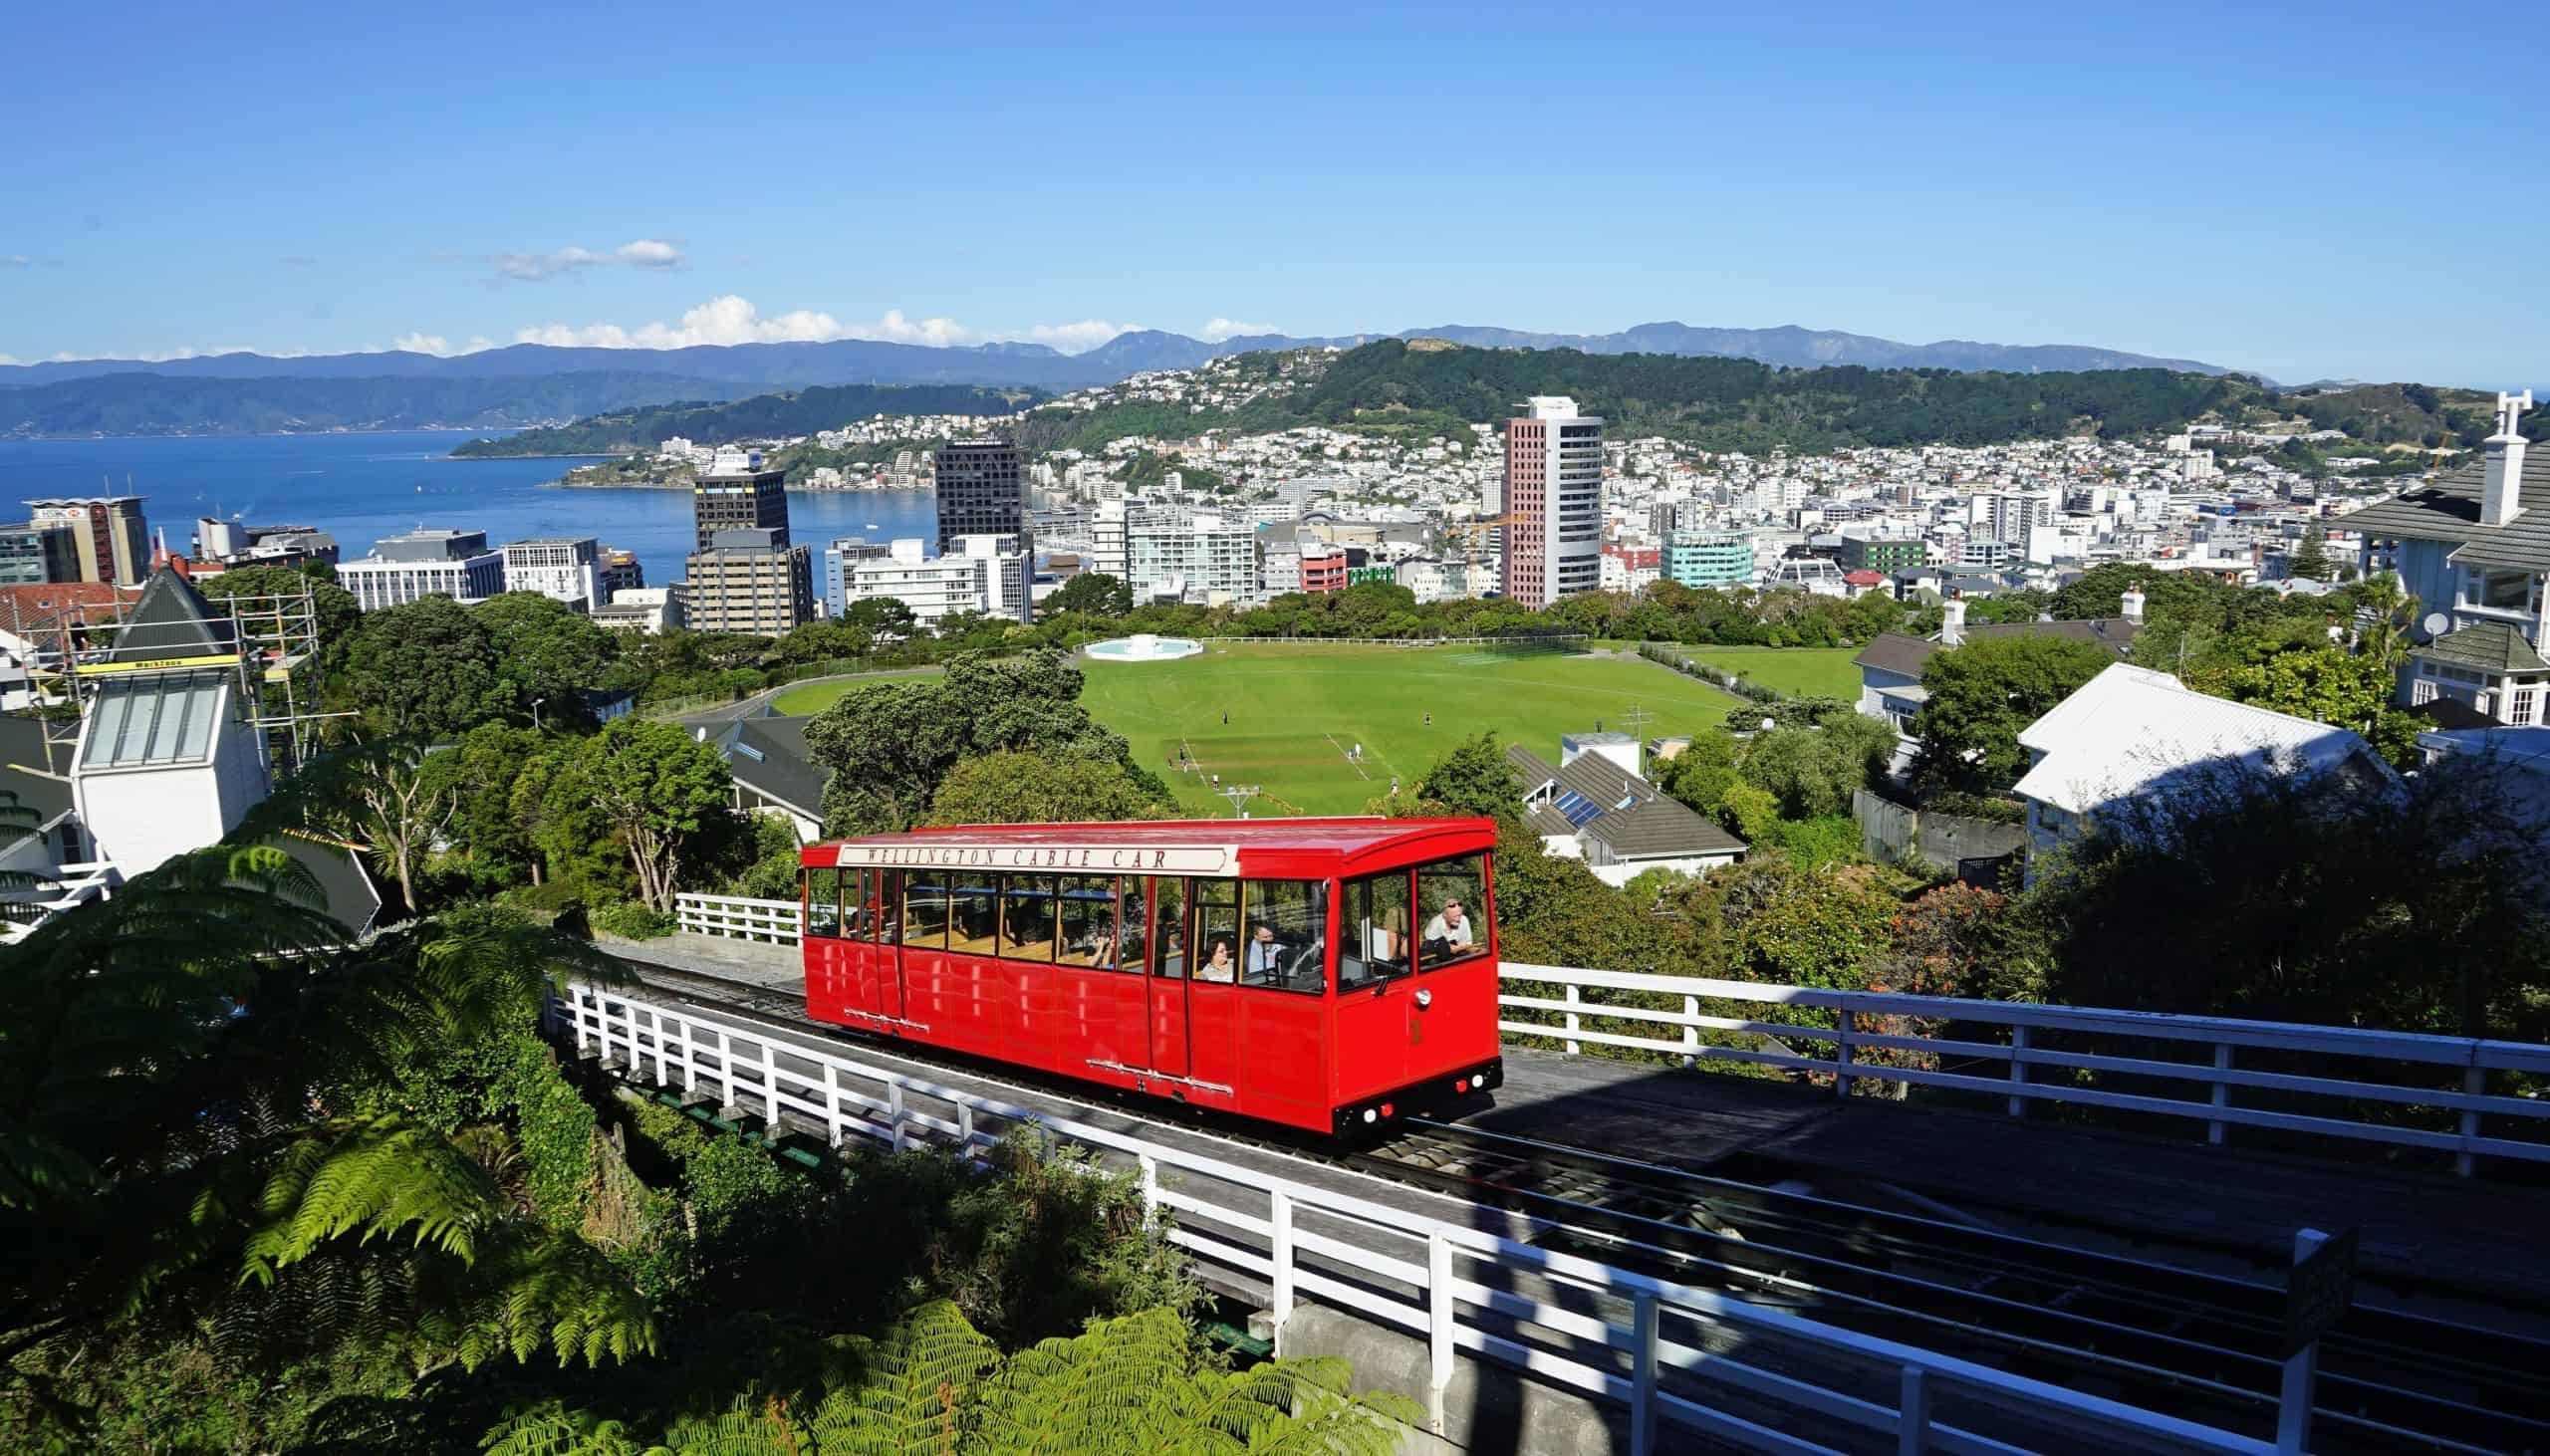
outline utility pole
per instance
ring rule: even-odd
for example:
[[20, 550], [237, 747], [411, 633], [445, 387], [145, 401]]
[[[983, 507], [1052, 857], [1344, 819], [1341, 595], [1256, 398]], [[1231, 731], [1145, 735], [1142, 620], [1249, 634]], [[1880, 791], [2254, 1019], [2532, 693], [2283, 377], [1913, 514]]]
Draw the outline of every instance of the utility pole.
[[1626, 729], [1634, 736], [1643, 736], [1642, 729], [1654, 720], [1654, 715], [1644, 708], [1641, 703], [1634, 701], [1630, 709], [1623, 713], [1620, 720]]

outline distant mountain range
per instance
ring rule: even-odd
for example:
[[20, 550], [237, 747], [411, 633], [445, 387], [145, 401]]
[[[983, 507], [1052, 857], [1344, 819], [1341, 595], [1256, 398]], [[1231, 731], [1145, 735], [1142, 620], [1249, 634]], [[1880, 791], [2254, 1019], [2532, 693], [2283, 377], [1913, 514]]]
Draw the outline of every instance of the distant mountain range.
[[87, 360], [0, 366], [0, 389], [112, 374], [144, 373], [194, 378], [530, 377], [573, 372], [650, 372], [743, 384], [945, 383], [1071, 387], [1112, 382], [1146, 370], [1191, 368], [1219, 356], [1313, 346], [1352, 347], [1381, 338], [1439, 338], [1476, 347], [1740, 358], [1789, 366], [1859, 365], [2036, 372], [2149, 367], [2212, 374], [2233, 372], [2224, 365], [2072, 345], [2013, 346], [1954, 341], [1910, 345], [1868, 336], [1800, 328], [1724, 329], [1658, 322], [1604, 335], [1539, 333], [1456, 324], [1354, 337], [1239, 336], [1211, 343], [1157, 330], [1129, 331], [1086, 353], [1066, 356], [1044, 345], [1011, 343], [946, 348], [864, 341], [701, 346], [669, 351], [518, 345], [450, 358], [406, 352], [290, 357], [232, 354], [171, 361]]
[[451, 358], [407, 352], [286, 357], [240, 353], [173, 361], [90, 360], [0, 366], [0, 437], [136, 433], [257, 432], [284, 429], [519, 426], [673, 400], [721, 400], [815, 386], [934, 384], [1066, 390], [1121, 381], [1138, 372], [1194, 367], [1223, 355], [1307, 347], [1354, 347], [1386, 339], [1437, 338], [1474, 347], [1742, 359], [1801, 368], [1843, 365], [2031, 373], [2155, 367], [2212, 375], [2232, 372], [2221, 365], [2079, 346], [2009, 346], [1947, 341], [1918, 346], [1833, 331], [1713, 329], [1659, 322], [1606, 335], [1549, 334], [1455, 324], [1383, 335], [1317, 339], [1269, 335], [1203, 341], [1163, 331], [1129, 331], [1086, 353], [1066, 356], [1044, 345], [1012, 343], [943, 348], [866, 341], [753, 344], [650, 350], [518, 345]]

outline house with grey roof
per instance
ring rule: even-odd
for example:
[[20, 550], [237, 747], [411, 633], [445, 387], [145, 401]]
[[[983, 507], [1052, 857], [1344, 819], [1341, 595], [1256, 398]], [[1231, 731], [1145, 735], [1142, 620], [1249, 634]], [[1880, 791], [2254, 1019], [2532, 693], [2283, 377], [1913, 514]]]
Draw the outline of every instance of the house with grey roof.
[[2532, 459], [2517, 421], [2532, 402], [2529, 390], [2519, 395], [2499, 394], [2498, 431], [2484, 442], [2481, 459], [2339, 519], [2363, 539], [2366, 571], [2394, 570], [2419, 604], [2418, 642], [2401, 674], [2400, 701], [2413, 708], [2457, 703], [2489, 722], [2521, 727], [2550, 721], [2550, 665], [2542, 657], [2550, 604], [2550, 450]]
[[2009, 636], [2063, 636], [2106, 648], [2122, 660], [2143, 626], [2145, 597], [2139, 590], [2125, 593], [2120, 617], [2074, 620], [2045, 620], [1965, 625], [1966, 602], [1954, 597], [1942, 603], [1943, 620], [1940, 632], [1927, 639], [1897, 632], [1880, 633], [1853, 659], [1862, 676], [1863, 689], [1858, 704], [1861, 714], [1889, 721], [1909, 745], [1912, 721], [1927, 698], [1920, 679], [1928, 658], [1970, 640]]
[[717, 749], [729, 766], [734, 786], [733, 807], [739, 811], [773, 816], [791, 823], [802, 845], [821, 838], [823, 792], [830, 772], [813, 763], [804, 732], [811, 719], [766, 713], [760, 716], [692, 721], [693, 736]]
[[1744, 859], [1748, 845], [1649, 783], [1637, 769], [1640, 741], [1625, 733], [1569, 735], [1562, 740], [1562, 761], [1555, 767], [1520, 744], [1507, 746], [1506, 759], [1523, 784], [1526, 821], [1551, 854], [1583, 859], [1601, 880], [1616, 886], [1653, 867], [1690, 874]]

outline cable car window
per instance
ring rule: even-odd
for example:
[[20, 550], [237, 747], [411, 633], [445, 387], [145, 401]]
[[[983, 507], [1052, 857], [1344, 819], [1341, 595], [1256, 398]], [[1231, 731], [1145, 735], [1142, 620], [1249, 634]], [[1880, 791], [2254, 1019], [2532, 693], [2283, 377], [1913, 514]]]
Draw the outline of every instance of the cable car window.
[[1006, 958], [1051, 963], [1054, 959], [1056, 920], [1056, 881], [1053, 876], [1041, 875], [1003, 875], [1002, 919], [999, 955]]
[[862, 868], [844, 867], [840, 871], [842, 915], [840, 934], [845, 939], [864, 941], [873, 939], [870, 896], [873, 892], [869, 884], [877, 871]]
[[1416, 872], [1418, 914], [1425, 916], [1417, 938], [1417, 960], [1420, 971], [1429, 971], [1486, 953], [1489, 948], [1483, 855], [1471, 854], [1419, 866]]
[[1184, 978], [1186, 966], [1185, 882], [1180, 878], [1160, 877], [1155, 880], [1155, 902], [1153, 906], [1152, 970], [1154, 975], [1169, 978]]
[[977, 955], [996, 955], [999, 888], [996, 876], [970, 875], [955, 880], [950, 886], [946, 949], [953, 952]]
[[874, 938], [879, 944], [897, 944], [901, 919], [899, 913], [898, 892], [901, 881], [901, 870], [875, 868], [869, 871], [870, 892], [872, 897], [870, 923], [878, 932]]
[[1246, 938], [1241, 950], [1241, 984], [1315, 995], [1325, 991], [1326, 881], [1314, 880], [1249, 880], [1243, 886]]
[[905, 885], [902, 904], [903, 944], [908, 948], [938, 950], [945, 948], [948, 924], [951, 916], [951, 889], [946, 880], [936, 875], [915, 872]]
[[1059, 922], [1057, 963], [1068, 966], [1112, 968], [1117, 948], [1115, 880], [1104, 877], [1064, 877], [1060, 882], [1057, 917]]
[[1240, 935], [1237, 881], [1199, 878], [1190, 889], [1196, 905], [1195, 957], [1194, 980], [1203, 983], [1237, 983], [1240, 953]]
[[1146, 935], [1148, 924], [1145, 891], [1147, 882], [1143, 877], [1128, 876], [1121, 881], [1122, 896], [1117, 915], [1117, 945], [1112, 963], [1116, 968], [1141, 975], [1146, 970]]
[[1409, 883], [1406, 871], [1401, 870], [1345, 881], [1341, 903], [1341, 945], [1337, 983], [1340, 992], [1374, 985], [1389, 977], [1406, 974], [1409, 969], [1408, 923]]
[[815, 938], [838, 938], [841, 934], [841, 915], [839, 902], [841, 870], [829, 867], [818, 867], [807, 870], [805, 935]]

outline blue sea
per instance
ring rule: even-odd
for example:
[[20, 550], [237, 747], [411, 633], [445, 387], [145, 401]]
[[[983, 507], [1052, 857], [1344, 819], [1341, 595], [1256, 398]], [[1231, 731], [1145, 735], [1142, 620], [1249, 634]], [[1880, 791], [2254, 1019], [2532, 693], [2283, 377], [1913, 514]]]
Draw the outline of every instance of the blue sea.
[[[0, 441], [0, 519], [24, 519], [18, 503], [51, 495], [141, 494], [147, 523], [175, 551], [188, 552], [196, 518], [209, 515], [257, 525], [306, 525], [335, 534], [346, 560], [366, 555], [378, 538], [421, 527], [484, 530], [491, 545], [533, 537], [594, 535], [605, 545], [637, 552], [648, 585], [680, 579], [693, 539], [688, 491], [560, 489], [550, 487], [576, 460], [452, 460], [446, 452], [478, 432], [421, 431], [309, 435]], [[926, 490], [892, 492], [793, 492], [789, 500], [793, 540], [817, 550], [842, 536], [935, 538], [935, 501]]]

